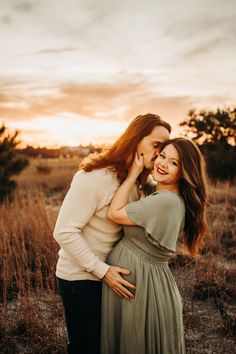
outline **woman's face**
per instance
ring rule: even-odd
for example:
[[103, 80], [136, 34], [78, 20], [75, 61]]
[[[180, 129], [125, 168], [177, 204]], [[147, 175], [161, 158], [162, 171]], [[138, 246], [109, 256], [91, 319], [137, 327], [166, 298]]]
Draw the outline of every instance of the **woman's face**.
[[169, 144], [162, 150], [156, 159], [154, 163], [153, 178], [158, 182], [163, 184], [164, 185], [171, 185], [175, 186], [177, 183], [181, 173], [180, 158], [178, 152], [174, 146], [173, 144]]
[[144, 166], [149, 169], [152, 169], [153, 167], [155, 154], [157, 153], [159, 145], [163, 142], [169, 139], [169, 133], [167, 129], [165, 127], [161, 126], [156, 126], [149, 135], [145, 136], [140, 142], [137, 147], [137, 152], [139, 156], [142, 152], [143, 153], [144, 159]]

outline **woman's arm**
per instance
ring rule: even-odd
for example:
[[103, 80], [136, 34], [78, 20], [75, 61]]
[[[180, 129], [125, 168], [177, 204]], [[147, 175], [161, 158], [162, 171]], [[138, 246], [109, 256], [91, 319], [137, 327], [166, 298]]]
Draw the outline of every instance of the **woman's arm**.
[[137, 154], [136, 155], [134, 162], [129, 172], [127, 177], [118, 189], [115, 194], [109, 207], [107, 215], [108, 219], [119, 224], [130, 225], [137, 225], [133, 221], [129, 219], [127, 214], [125, 208], [128, 202], [128, 198], [133, 186], [136, 182], [137, 178], [142, 171], [144, 167], [143, 160], [143, 155], [141, 154], [139, 158]]

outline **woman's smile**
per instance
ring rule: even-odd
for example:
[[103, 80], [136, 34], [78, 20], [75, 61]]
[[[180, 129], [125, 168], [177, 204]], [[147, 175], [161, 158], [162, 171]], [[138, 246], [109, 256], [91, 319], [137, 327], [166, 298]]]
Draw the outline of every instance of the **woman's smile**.
[[158, 166], [157, 168], [157, 172], [162, 175], [167, 175], [167, 172], [162, 169], [162, 168]]

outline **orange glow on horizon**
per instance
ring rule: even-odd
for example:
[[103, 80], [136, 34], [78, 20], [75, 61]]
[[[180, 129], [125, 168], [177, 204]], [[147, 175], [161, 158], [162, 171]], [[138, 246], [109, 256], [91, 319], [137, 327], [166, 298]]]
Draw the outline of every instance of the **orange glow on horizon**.
[[[66, 134], [63, 134], [66, 122], [61, 121], [56, 128], [54, 126], [48, 125], [48, 129], [42, 130], [20, 129], [16, 129], [11, 123], [11, 128], [8, 130], [12, 133], [16, 130], [18, 130], [20, 143], [18, 146], [19, 149], [23, 149], [28, 145], [38, 149], [43, 147], [55, 149], [65, 146], [72, 146], [70, 147], [81, 145], [86, 146], [91, 144], [95, 146], [108, 145], [113, 144], [126, 128], [128, 124], [127, 122], [119, 122], [122, 124], [117, 124], [117, 122], [102, 121], [102, 123], [94, 121], [83, 125], [83, 135], [79, 133], [78, 128], [75, 123], [70, 132], [69, 130]], [[171, 136], [174, 137], [183, 135], [183, 129], [177, 126], [172, 126], [172, 131]], [[91, 132], [91, 125], [93, 126], [93, 130]], [[104, 128], [107, 123], [106, 129]]]
[[58, 148], [62, 146], [94, 145], [112, 144], [118, 136], [124, 131], [128, 123], [126, 122], [102, 120], [98, 119], [94, 120], [83, 117], [75, 117], [66, 113], [65, 115], [57, 118], [37, 118], [27, 121], [8, 122], [7, 126], [12, 133], [15, 130], [19, 130], [19, 139], [21, 142], [19, 145], [20, 149], [30, 145], [34, 147], [39, 147]]

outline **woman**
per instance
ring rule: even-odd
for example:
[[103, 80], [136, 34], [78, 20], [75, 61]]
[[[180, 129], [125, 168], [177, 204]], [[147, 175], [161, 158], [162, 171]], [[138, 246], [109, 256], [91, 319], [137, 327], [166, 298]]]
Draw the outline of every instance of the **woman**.
[[[62, 297], [69, 340], [68, 353], [93, 354], [99, 354], [100, 340], [101, 286], [101, 280], [107, 283], [111, 290], [120, 296], [127, 299], [133, 296], [130, 290], [135, 286], [122, 278], [121, 274], [128, 274], [130, 270], [122, 269], [115, 266], [110, 266], [106, 263], [106, 259], [111, 250], [121, 237], [121, 227], [113, 222], [109, 221], [106, 217], [108, 206], [118, 186], [125, 178], [134, 159], [136, 151], [145, 152], [144, 169], [140, 175], [137, 183], [143, 188], [147, 182], [147, 177], [153, 166], [153, 158], [160, 143], [169, 138], [170, 126], [154, 114], [147, 114], [136, 117], [121, 136], [111, 147], [100, 154], [91, 156], [80, 165], [81, 170], [75, 174], [70, 188], [64, 200], [59, 213], [54, 232], [54, 237], [61, 247], [56, 272], [59, 281], [60, 291]], [[137, 190], [133, 190], [133, 199], [138, 199]]]
[[104, 283], [103, 287], [102, 310], [101, 354], [181, 354], [185, 353], [181, 298], [176, 284], [168, 266], [168, 260], [176, 250], [176, 244], [181, 231], [183, 245], [190, 255], [196, 255], [206, 230], [205, 214], [206, 200], [206, 184], [203, 159], [197, 146], [188, 140], [181, 138], [176, 138], [163, 143], [154, 164], [153, 177], [157, 182], [157, 190], [152, 194], [135, 202], [128, 203], [128, 196], [138, 176], [143, 169], [145, 156], [142, 152], [136, 159], [127, 177], [115, 194], [108, 211], [108, 218], [116, 223], [124, 225], [124, 237], [115, 247], [108, 258], [108, 262], [130, 270], [130, 275], [125, 277], [129, 282], [136, 284], [135, 297], [129, 301], [123, 300], [116, 296]]

